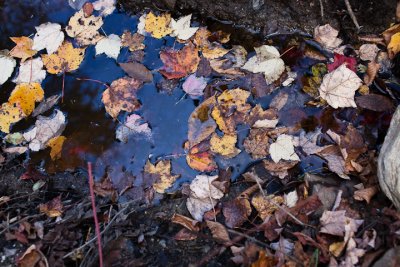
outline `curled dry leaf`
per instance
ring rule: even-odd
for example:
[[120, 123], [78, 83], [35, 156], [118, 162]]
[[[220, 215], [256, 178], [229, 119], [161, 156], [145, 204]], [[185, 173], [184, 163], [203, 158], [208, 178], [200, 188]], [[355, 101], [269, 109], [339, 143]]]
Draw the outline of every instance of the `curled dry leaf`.
[[151, 12], [149, 12], [145, 17], [145, 21], [144, 30], [149, 33], [150, 33], [152, 37], [159, 39], [164, 37], [172, 33], [172, 29], [170, 28], [171, 16], [170, 14], [166, 13], [164, 13], [159, 16], [157, 16]]
[[171, 219], [172, 222], [178, 224], [182, 225], [182, 226], [191, 231], [197, 232], [200, 230], [199, 221], [197, 221], [182, 215], [174, 213]]
[[5, 133], [9, 133], [10, 132], [10, 128], [12, 124], [17, 122], [21, 120], [21, 119], [25, 117], [25, 115], [23, 111], [19, 106], [19, 105], [7, 103], [3, 103], [0, 109], [0, 131]]
[[105, 106], [106, 111], [111, 117], [116, 118], [121, 111], [123, 110], [128, 112], [132, 112], [140, 108], [140, 103], [137, 99], [136, 93], [142, 85], [142, 83], [135, 79], [127, 77], [123, 77], [112, 82], [111, 86], [103, 92], [102, 99]]
[[167, 160], [160, 160], [162, 161], [158, 161], [156, 164], [152, 164], [149, 160], [147, 162], [144, 169], [145, 172], [151, 174], [159, 175], [159, 180], [154, 183], [153, 186], [154, 190], [160, 194], [165, 193], [165, 190], [172, 186], [175, 181], [181, 175], [172, 175], [171, 173], [172, 169], [171, 162]]
[[63, 205], [61, 201], [61, 195], [59, 195], [59, 196], [44, 204], [40, 204], [39, 206], [40, 212], [44, 213], [49, 217], [58, 217], [62, 215], [64, 206]]
[[322, 26], [317, 26], [314, 30], [314, 39], [322, 45], [327, 49], [332, 50], [338, 47], [342, 42], [341, 38], [337, 38], [339, 32], [331, 26], [328, 24], [326, 24]]
[[221, 137], [220, 137], [215, 133], [211, 136], [210, 143], [210, 148], [212, 152], [219, 154], [224, 157], [227, 158], [232, 158], [238, 155], [241, 151], [240, 149], [236, 148], [237, 139], [237, 135], [230, 135], [226, 134]]
[[46, 72], [43, 68], [43, 62], [41, 58], [37, 58], [29, 60], [28, 60], [23, 63], [20, 64], [18, 76], [12, 81], [18, 84], [21, 83], [33, 83], [35, 82], [40, 83], [44, 80], [46, 76]]
[[357, 107], [354, 101], [354, 95], [358, 88], [362, 85], [362, 81], [354, 72], [349, 69], [343, 64], [332, 72], [324, 76], [323, 81], [319, 89], [320, 96], [327, 101], [329, 105], [336, 109], [340, 107]]
[[64, 40], [64, 34], [61, 29], [61, 25], [56, 23], [51, 23], [47, 22], [47, 23], [42, 24], [37, 27], [35, 27], [37, 32], [33, 38], [33, 42], [32, 49], [39, 51], [46, 48], [47, 54], [51, 54], [58, 50], [58, 49]]
[[231, 241], [227, 230], [226, 229], [221, 223], [212, 221], [206, 221], [207, 225], [207, 226], [210, 230], [212, 234], [213, 238], [217, 240], [217, 242], [224, 244], [228, 243]]
[[18, 105], [23, 111], [26, 116], [29, 116], [33, 111], [35, 107], [35, 103], [43, 100], [44, 96], [44, 91], [39, 83], [22, 83], [17, 85], [11, 93], [8, 101], [10, 104], [14, 104]]
[[44, 267], [48, 267], [49, 265], [48, 261], [44, 254], [41, 251], [36, 245], [31, 245], [17, 260], [17, 262], [18, 266], [23, 267], [37, 266]]
[[369, 204], [372, 197], [378, 193], [378, 187], [376, 186], [372, 186], [372, 187], [356, 190], [354, 193], [354, 199], [358, 200], [359, 201], [364, 201], [364, 200]]
[[116, 61], [120, 52], [121, 44], [121, 40], [119, 36], [114, 34], [110, 34], [110, 35], [104, 38], [100, 39], [97, 43], [95, 47], [96, 51], [96, 55], [103, 54], [103, 53], [109, 57], [115, 59]]
[[375, 61], [377, 55], [380, 49], [378, 48], [376, 44], [363, 44], [359, 49], [359, 55], [361, 60], [367, 61], [371, 61], [371, 62]]
[[367, 86], [371, 85], [373, 81], [374, 81], [377, 74], [381, 66], [380, 64], [375, 62], [376, 61], [371, 61], [373, 62], [369, 62], [368, 65], [366, 73], [364, 77], [364, 82]]
[[33, 40], [28, 37], [23, 36], [19, 37], [10, 37], [10, 38], [16, 45], [10, 52], [10, 56], [17, 58], [20, 58], [22, 63], [26, 61], [26, 59], [33, 57], [37, 52], [36, 50], [32, 49], [33, 44]]
[[85, 48], [74, 48], [71, 42], [65, 41], [54, 54], [48, 55], [42, 55], [42, 58], [48, 72], [52, 74], [58, 74], [62, 73], [71, 72], [78, 69], [80, 65], [84, 58], [85, 52]]
[[299, 161], [300, 159], [294, 150], [294, 148], [293, 137], [289, 135], [284, 134], [280, 135], [279, 135], [276, 141], [270, 145], [269, 152], [273, 161], [277, 163], [282, 159], [286, 160]]
[[143, 43], [145, 38], [144, 36], [138, 33], [136, 33], [132, 34], [132, 33], [128, 31], [124, 31], [124, 32], [121, 37], [121, 45], [124, 47], [128, 47], [131, 52], [139, 50], [143, 50], [145, 48], [145, 44]]
[[0, 53], [0, 63], [2, 67], [2, 71], [0, 73], [0, 85], [4, 84], [9, 78], [12, 74], [16, 65], [16, 60], [10, 56], [8, 56], [9, 52], [8, 50], [1, 50]]
[[90, 45], [94, 45], [102, 38], [98, 31], [103, 24], [103, 21], [101, 17], [97, 17], [92, 15], [86, 18], [83, 10], [80, 10], [73, 15], [70, 19], [68, 25], [65, 29], [69, 37], [75, 38], [79, 45], [83, 46]]

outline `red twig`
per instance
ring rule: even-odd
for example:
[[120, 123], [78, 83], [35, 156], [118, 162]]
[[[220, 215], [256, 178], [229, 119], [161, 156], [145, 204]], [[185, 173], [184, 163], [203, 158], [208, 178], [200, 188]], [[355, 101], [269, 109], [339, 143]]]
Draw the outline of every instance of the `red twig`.
[[92, 174], [92, 165], [89, 161], [87, 167], [88, 165], [89, 182], [89, 186], [91, 199], [93, 214], [95, 225], [95, 230], [97, 238], [98, 247], [99, 261], [99, 267], [103, 267], [103, 259], [102, 246], [100, 230], [99, 224], [96, 211], [96, 207], [95, 200], [94, 191], [93, 186], [94, 188], [94, 182]]
[[63, 72], [62, 87], [61, 103], [63, 103], [64, 95], [65, 80], [65, 72]]

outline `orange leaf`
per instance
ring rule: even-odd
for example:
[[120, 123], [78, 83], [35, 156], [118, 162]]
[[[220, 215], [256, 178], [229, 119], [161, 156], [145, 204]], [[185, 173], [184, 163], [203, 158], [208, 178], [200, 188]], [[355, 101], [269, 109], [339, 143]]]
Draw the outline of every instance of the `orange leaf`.
[[10, 54], [12, 57], [21, 58], [21, 62], [23, 62], [27, 59], [32, 57], [33, 56], [37, 53], [37, 51], [32, 49], [33, 44], [33, 40], [27, 37], [23, 36], [21, 37], [10, 37], [10, 39], [17, 45], [11, 50]]
[[212, 154], [208, 151], [199, 151], [198, 146], [194, 146], [189, 152], [186, 158], [188, 165], [193, 169], [198, 171], [202, 171], [206, 172], [215, 170], [217, 167], [216, 163], [214, 161]]

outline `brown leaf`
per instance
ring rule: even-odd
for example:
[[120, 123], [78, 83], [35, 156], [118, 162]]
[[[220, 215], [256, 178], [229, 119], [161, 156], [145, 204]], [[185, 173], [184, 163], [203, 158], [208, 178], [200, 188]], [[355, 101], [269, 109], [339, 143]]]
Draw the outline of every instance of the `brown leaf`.
[[375, 78], [381, 66], [380, 64], [373, 61], [368, 63], [368, 67], [366, 73], [364, 77], [364, 82], [367, 86], [371, 85]]
[[202, 57], [200, 60], [196, 73], [196, 76], [199, 77], [209, 77], [207, 76], [211, 75], [212, 69], [210, 65], [210, 63], [207, 59]]
[[235, 228], [241, 226], [244, 222], [248, 220], [248, 217], [251, 213], [251, 208], [250, 204], [248, 200], [243, 198], [236, 198], [232, 200], [224, 203], [223, 210], [223, 214], [225, 218], [225, 224], [230, 228]]
[[151, 72], [142, 64], [137, 62], [131, 62], [127, 63], [121, 63], [119, 64], [124, 71], [132, 78], [133, 78], [138, 81], [145, 83], [151, 83], [153, 80], [153, 76]]
[[194, 73], [197, 69], [200, 59], [198, 55], [198, 50], [194, 46], [194, 45], [190, 43], [180, 50], [171, 50], [173, 49], [162, 51], [160, 53], [160, 58], [165, 65], [160, 69], [160, 73], [168, 79], [172, 79], [185, 77], [189, 74]]
[[359, 200], [357, 201], [362, 201], [364, 200], [369, 204], [372, 197], [377, 193], [378, 193], [378, 188], [377, 186], [373, 186], [368, 188], [356, 190], [354, 193], [354, 199]]
[[392, 100], [386, 96], [375, 94], [367, 94], [369, 95], [364, 95], [356, 97], [356, 102], [359, 107], [378, 112], [381, 112], [393, 110], [394, 106]]
[[197, 234], [185, 228], [182, 228], [174, 237], [174, 239], [180, 241], [184, 241], [195, 240], [197, 238]]
[[61, 195], [59, 195], [59, 196], [48, 202], [44, 204], [40, 204], [39, 206], [40, 212], [44, 213], [49, 217], [56, 217], [61, 216], [61, 215], [63, 211], [63, 205], [61, 201]]
[[349, 217], [345, 216], [346, 212], [345, 210], [339, 210], [337, 211], [324, 211], [320, 219], [321, 227], [320, 232], [332, 235], [340, 236], [344, 236], [346, 232], [354, 234], [357, 230], [359, 226], [363, 223], [363, 220], [356, 220]]
[[138, 33], [136, 33], [132, 34], [132, 33], [128, 31], [124, 31], [124, 32], [121, 37], [121, 45], [125, 47], [129, 47], [129, 49], [131, 52], [144, 49], [145, 47], [144, 43], [143, 43], [145, 38], [144, 36]]
[[253, 159], [258, 159], [266, 157], [269, 153], [269, 138], [266, 129], [260, 128], [262, 129], [252, 128], [250, 131], [249, 135], [244, 141], [243, 145], [247, 153], [249, 153]]
[[230, 242], [230, 238], [228, 232], [225, 227], [221, 224], [217, 222], [211, 221], [206, 221], [207, 225], [207, 227], [211, 230], [213, 237], [214, 238], [219, 242], [223, 244]]
[[281, 160], [277, 163], [271, 160], [263, 160], [264, 166], [272, 175], [277, 176], [282, 179], [286, 177], [288, 175], [288, 171], [298, 164], [298, 161], [283, 161]]
[[17, 259], [17, 265], [20, 267], [45, 267], [49, 266], [47, 259], [43, 253], [35, 246], [37, 245], [31, 245], [23, 254], [22, 256]]
[[174, 213], [174, 214], [171, 219], [172, 222], [181, 225], [190, 231], [198, 232], [200, 230], [199, 223], [198, 221], [192, 219], [182, 215]]
[[99, 182], [95, 182], [94, 185], [94, 192], [98, 195], [102, 196], [103, 197], [109, 197], [113, 200], [111, 201], [116, 201], [118, 196], [118, 194], [109, 176], [108, 175], [105, 177]]

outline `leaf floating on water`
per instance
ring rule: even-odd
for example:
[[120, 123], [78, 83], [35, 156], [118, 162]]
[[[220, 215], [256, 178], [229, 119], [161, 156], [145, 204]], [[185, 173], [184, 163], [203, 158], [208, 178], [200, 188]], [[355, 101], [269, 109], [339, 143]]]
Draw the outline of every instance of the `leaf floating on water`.
[[394, 106], [393, 102], [392, 101], [389, 97], [383, 95], [373, 94], [366, 94], [368, 95], [364, 95], [356, 97], [355, 100], [358, 106], [362, 108], [378, 112], [381, 112], [393, 110]]
[[170, 26], [171, 30], [172, 28], [172, 33], [170, 34], [172, 37], [176, 37], [181, 40], [187, 40], [193, 36], [196, 32], [198, 29], [198, 27], [190, 27], [190, 23], [192, 14], [189, 14], [189, 15], [182, 17], [176, 21], [173, 19], [171, 19]]
[[197, 78], [195, 74], [191, 74], [193, 75], [188, 76], [182, 86], [183, 90], [192, 98], [197, 98], [203, 95], [204, 94], [204, 90], [207, 85], [207, 80], [203, 77], [198, 77]]
[[154, 190], [159, 193], [161, 194], [165, 193], [165, 190], [171, 187], [175, 181], [181, 175], [172, 175], [171, 172], [172, 167], [171, 166], [171, 162], [168, 160], [161, 160], [156, 163], [157, 164], [153, 164], [149, 161], [147, 161], [147, 162], [144, 169], [145, 172], [150, 174], [159, 175], [159, 179], [153, 185]]
[[40, 103], [35, 109], [32, 114], [33, 117], [35, 117], [47, 111], [57, 104], [60, 98], [60, 95], [54, 95], [50, 97], [49, 97]]
[[237, 135], [228, 135], [226, 134], [221, 137], [219, 137], [215, 132], [210, 139], [211, 151], [220, 155], [226, 158], [232, 158], [238, 155], [241, 151], [240, 149], [236, 148], [237, 139]]
[[106, 111], [111, 117], [116, 118], [121, 111], [123, 110], [128, 112], [132, 112], [140, 108], [140, 103], [137, 99], [137, 95], [136, 94], [142, 85], [142, 83], [135, 79], [127, 77], [123, 77], [112, 82], [111, 86], [103, 92], [102, 99], [105, 106]]
[[44, 96], [44, 91], [39, 83], [22, 83], [17, 85], [11, 93], [8, 102], [11, 104], [17, 104], [23, 111], [26, 116], [29, 116], [33, 111], [35, 107], [35, 102], [39, 102], [43, 100]]
[[20, 121], [23, 117], [24, 119], [25, 115], [23, 111], [18, 105], [14, 104], [7, 103], [3, 103], [0, 109], [0, 131], [5, 133], [9, 133], [10, 131], [10, 126], [14, 123]]
[[146, 15], [145, 20], [145, 24], [144, 28], [146, 32], [150, 33], [152, 37], [159, 39], [164, 37], [172, 33], [172, 30], [169, 25], [170, 25], [171, 19], [171, 15], [167, 13], [162, 14], [159, 16], [154, 15], [151, 11]]
[[358, 88], [362, 85], [362, 81], [354, 72], [347, 68], [345, 64], [343, 64], [332, 72], [324, 76], [323, 81], [319, 89], [320, 96], [327, 101], [329, 105], [336, 109], [340, 107], [357, 107], [354, 101], [354, 95]]
[[95, 47], [96, 51], [96, 55], [102, 54], [103, 53], [109, 57], [115, 59], [116, 61], [120, 52], [121, 45], [121, 41], [120, 37], [114, 34], [110, 34], [109, 36], [98, 41]]
[[52, 74], [58, 74], [62, 73], [71, 72], [78, 69], [80, 65], [84, 58], [85, 52], [85, 48], [74, 48], [71, 42], [65, 41], [60, 48], [54, 54], [48, 55], [42, 55], [42, 58], [48, 72]]
[[100, 11], [101, 12], [101, 16], [107, 16], [113, 13], [115, 9], [116, 0], [98, 0], [94, 2], [93, 3], [93, 7], [96, 11]]
[[117, 130], [116, 131], [116, 138], [122, 142], [127, 143], [130, 136], [134, 134], [143, 134], [145, 137], [150, 138], [151, 134], [151, 130], [149, 127], [148, 123], [145, 123], [141, 121], [143, 120], [139, 115], [133, 114], [129, 116], [128, 116], [124, 124], [118, 126]]
[[187, 164], [193, 169], [202, 172], [210, 172], [218, 168], [217, 167], [217, 166], [212, 155], [209, 150], [209, 146], [207, 149], [200, 149], [202, 148], [201, 144], [194, 146], [190, 149], [188, 154], [186, 157]]
[[66, 119], [64, 114], [59, 110], [55, 110], [54, 114], [50, 117], [38, 116], [38, 117], [33, 128], [23, 134], [24, 138], [29, 142], [29, 148], [33, 151], [37, 151], [41, 150], [45, 148], [50, 139], [60, 136], [65, 128], [66, 124]]
[[56, 23], [50, 23], [48, 22], [35, 27], [37, 32], [33, 39], [33, 44], [32, 49], [39, 51], [46, 48], [47, 54], [51, 54], [58, 50], [58, 49], [64, 40], [64, 34], [61, 30], [61, 25]]
[[9, 51], [7, 50], [1, 50], [0, 53], [0, 64], [2, 67], [0, 74], [0, 85], [4, 84], [9, 78], [12, 74], [16, 65], [16, 60], [8, 55]]
[[143, 64], [136, 62], [131, 62], [127, 63], [121, 63], [119, 64], [121, 67], [130, 77], [142, 82], [147, 83], [151, 83], [153, 80], [153, 76], [150, 70], [147, 69]]
[[293, 137], [289, 135], [283, 134], [279, 136], [278, 135], [277, 141], [273, 143], [270, 145], [269, 152], [273, 161], [277, 163], [282, 159], [286, 160], [299, 161], [300, 159], [294, 150], [294, 148]]
[[102, 37], [98, 31], [103, 24], [103, 21], [101, 17], [96, 17], [92, 15], [88, 17], [85, 17], [84, 11], [80, 10], [73, 15], [70, 19], [67, 28], [66, 26], [66, 31], [69, 36], [76, 39], [76, 40], [80, 46], [93, 45], [97, 43]]
[[47, 146], [51, 148], [50, 155], [52, 160], [60, 159], [61, 157], [61, 153], [63, 145], [66, 139], [66, 137], [64, 136], [59, 136], [53, 138], [48, 141]]
[[21, 58], [21, 62], [23, 63], [27, 59], [33, 57], [37, 52], [36, 50], [32, 49], [33, 44], [33, 40], [28, 37], [23, 36], [19, 37], [10, 37], [10, 38], [16, 45], [10, 52], [11, 57]]
[[145, 44], [143, 43], [145, 38], [144, 36], [138, 33], [136, 33], [132, 34], [132, 33], [128, 31], [124, 31], [124, 32], [121, 37], [121, 45], [124, 47], [128, 47], [131, 52], [139, 50], [143, 50], [145, 48]]
[[43, 68], [43, 62], [41, 58], [33, 58], [35, 59], [28, 60], [23, 63], [20, 64], [18, 76], [12, 81], [18, 84], [21, 83], [41, 83], [46, 77], [46, 72]]

